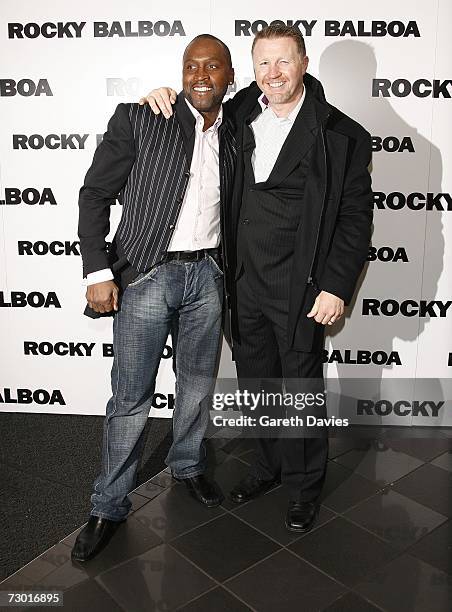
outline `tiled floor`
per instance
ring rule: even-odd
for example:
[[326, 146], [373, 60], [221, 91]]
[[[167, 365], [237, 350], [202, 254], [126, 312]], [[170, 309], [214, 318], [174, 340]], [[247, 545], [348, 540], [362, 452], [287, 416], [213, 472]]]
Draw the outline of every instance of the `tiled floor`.
[[[175, 483], [165, 470], [137, 489], [132, 496], [133, 511], [106, 548], [97, 558], [85, 564], [71, 563], [70, 553], [77, 531], [0, 584], [0, 590], [61, 590], [64, 595], [64, 610], [103, 612], [140, 612], [180, 610], [193, 612], [290, 611], [360, 612], [389, 611], [449, 612], [452, 608], [452, 439], [445, 436], [434, 439], [393, 440], [388, 437], [377, 443], [334, 439], [330, 441], [330, 460], [318, 523], [311, 532], [302, 536], [287, 531], [283, 525], [287, 495], [281, 486], [246, 504], [238, 506], [227, 500], [219, 508], [207, 509], [189, 497], [183, 484]], [[248, 441], [229, 442], [218, 440], [210, 443], [210, 462], [217, 481], [225, 493], [246, 473], [252, 454]]]

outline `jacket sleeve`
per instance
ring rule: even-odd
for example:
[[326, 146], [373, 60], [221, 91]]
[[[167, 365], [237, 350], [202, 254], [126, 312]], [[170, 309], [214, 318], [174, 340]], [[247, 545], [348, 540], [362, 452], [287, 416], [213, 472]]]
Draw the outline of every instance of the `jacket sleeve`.
[[95, 152], [92, 164], [87, 173], [79, 195], [79, 218], [78, 233], [80, 240], [80, 247], [83, 263], [83, 275], [107, 268], [109, 268], [105, 239], [110, 229], [110, 207], [125, 184], [135, 160], [135, 144], [126, 104], [119, 104], [110, 120], [102, 141]]
[[368, 169], [371, 159], [371, 144], [370, 135], [364, 131], [364, 135], [355, 141], [355, 145], [350, 155], [346, 168], [346, 172], [333, 236], [323, 273], [320, 279], [319, 288], [342, 298], [347, 305], [351, 301], [358, 279], [367, 258], [371, 235], [373, 213], [372, 206], [371, 178]]

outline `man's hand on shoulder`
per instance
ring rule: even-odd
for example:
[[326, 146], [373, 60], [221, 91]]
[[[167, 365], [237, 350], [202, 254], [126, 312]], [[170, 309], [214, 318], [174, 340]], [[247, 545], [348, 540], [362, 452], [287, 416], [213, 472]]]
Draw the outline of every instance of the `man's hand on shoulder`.
[[155, 89], [150, 92], [144, 97], [140, 98], [139, 103], [140, 105], [149, 104], [153, 112], [157, 115], [161, 112], [166, 119], [173, 115], [172, 106], [176, 101], [177, 97], [177, 93], [175, 90], [168, 87], [160, 87], [162, 88]]
[[332, 294], [322, 290], [317, 297], [311, 310], [307, 315], [308, 318], [313, 318], [318, 323], [331, 325], [337, 321], [344, 313], [344, 300]]
[[87, 286], [86, 297], [89, 307], [96, 312], [101, 313], [109, 312], [113, 310], [118, 311], [118, 298], [119, 290], [116, 284], [111, 280], [97, 283]]

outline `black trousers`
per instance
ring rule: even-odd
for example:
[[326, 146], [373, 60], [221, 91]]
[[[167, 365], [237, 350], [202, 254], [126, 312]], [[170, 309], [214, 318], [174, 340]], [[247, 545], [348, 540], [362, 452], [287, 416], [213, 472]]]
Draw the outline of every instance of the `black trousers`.
[[[274, 392], [278, 386], [287, 390], [307, 389], [302, 380], [308, 379], [323, 390], [323, 365], [321, 352], [311, 353], [295, 351], [288, 348], [286, 336], [288, 309], [288, 300], [268, 299], [255, 294], [247, 279], [245, 271], [237, 281], [237, 311], [240, 342], [234, 345], [234, 355], [240, 387], [257, 393], [261, 390]], [[288, 435], [287, 429], [281, 428], [274, 437], [255, 437], [256, 456], [251, 472], [260, 479], [280, 479], [287, 488], [290, 499], [300, 501], [317, 501], [325, 478], [328, 453], [328, 441], [326, 433], [315, 432], [316, 437], [305, 437], [306, 429]], [[271, 416], [272, 411], [275, 416], [287, 415], [287, 408], [283, 406], [271, 408], [267, 406], [259, 409]]]

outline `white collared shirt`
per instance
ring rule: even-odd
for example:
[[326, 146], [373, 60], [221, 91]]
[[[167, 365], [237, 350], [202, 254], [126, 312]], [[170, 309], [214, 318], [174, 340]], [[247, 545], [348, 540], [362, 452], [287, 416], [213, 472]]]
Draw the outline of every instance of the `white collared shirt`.
[[[219, 145], [218, 130], [221, 124], [223, 116], [223, 110], [221, 105], [217, 118], [212, 126], [203, 132], [204, 120], [201, 114], [185, 99], [186, 103], [195, 118], [195, 140], [189, 180], [175, 229], [168, 247], [168, 251], [190, 251], [218, 247], [220, 242], [220, 188], [219, 165]], [[104, 269], [88, 274], [84, 284], [89, 285], [113, 279], [113, 275], [110, 269]]]
[[195, 119], [195, 139], [189, 182], [168, 251], [193, 251], [205, 248], [215, 248], [219, 246], [220, 238], [220, 187], [219, 164], [219, 148], [218, 129], [222, 122], [223, 112], [222, 106], [213, 125], [203, 133], [204, 118], [189, 102], [185, 100]]
[[276, 162], [282, 147], [301, 108], [305, 98], [306, 93], [306, 89], [304, 86], [302, 95], [298, 103], [292, 110], [287, 117], [278, 117], [270, 107], [262, 100], [265, 98], [264, 93], [259, 99], [259, 103], [263, 110], [251, 124], [255, 140], [255, 148], [252, 155], [252, 164], [256, 183], [265, 182], [268, 178]]

